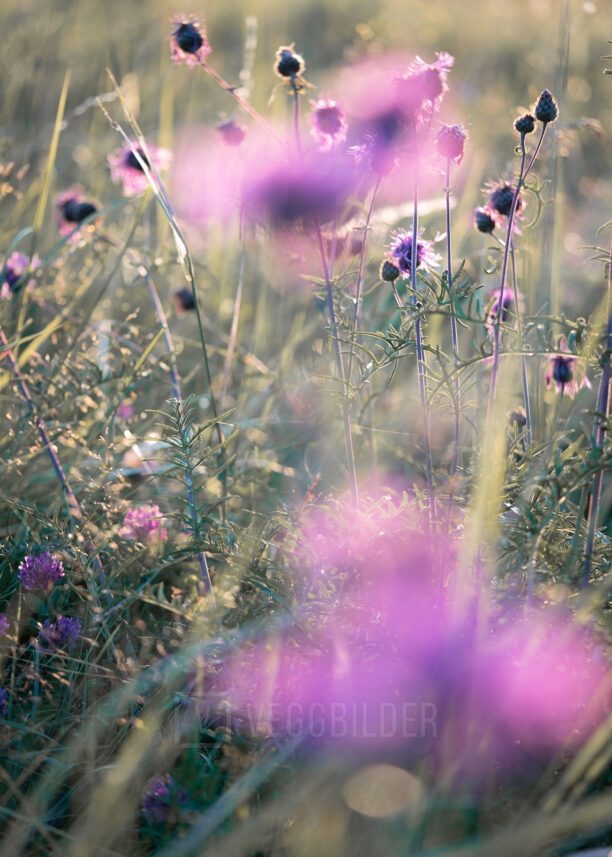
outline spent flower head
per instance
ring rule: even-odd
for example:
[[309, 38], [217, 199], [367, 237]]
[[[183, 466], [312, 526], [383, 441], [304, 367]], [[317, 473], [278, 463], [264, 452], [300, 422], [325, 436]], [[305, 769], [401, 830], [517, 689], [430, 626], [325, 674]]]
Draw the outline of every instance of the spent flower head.
[[205, 32], [202, 28], [197, 17], [193, 16], [178, 16], [172, 19], [172, 30], [170, 41], [172, 58], [176, 64], [184, 64], [191, 67], [202, 64], [207, 56], [212, 52]]
[[[390, 255], [397, 266], [405, 277], [410, 277], [411, 273], [413, 256], [413, 241], [412, 234], [402, 229], [398, 229], [392, 235], [392, 240], [389, 246]], [[441, 260], [439, 255], [434, 250], [433, 242], [421, 239], [422, 230], [419, 230], [419, 235], [417, 239], [416, 256], [416, 267], [428, 268], [437, 266]]]
[[39, 645], [43, 651], [52, 652], [60, 649], [69, 651], [75, 646], [81, 634], [83, 627], [80, 619], [59, 615], [56, 621], [52, 623], [49, 618], [44, 621], [39, 634]]
[[326, 151], [344, 142], [347, 135], [347, 124], [344, 112], [335, 100], [322, 98], [311, 102], [312, 110], [310, 116], [312, 136], [321, 150]]
[[168, 150], [150, 144], [146, 145], [147, 153], [138, 145], [120, 147], [107, 157], [111, 172], [111, 177], [114, 183], [123, 185], [123, 192], [126, 197], [136, 196], [144, 192], [149, 186], [143, 165], [149, 170], [152, 166], [159, 172], [163, 172], [170, 164], [172, 156]]
[[49, 593], [56, 582], [64, 576], [63, 562], [46, 551], [39, 554], [27, 554], [19, 566], [19, 579], [23, 588], [28, 591], [39, 590]]

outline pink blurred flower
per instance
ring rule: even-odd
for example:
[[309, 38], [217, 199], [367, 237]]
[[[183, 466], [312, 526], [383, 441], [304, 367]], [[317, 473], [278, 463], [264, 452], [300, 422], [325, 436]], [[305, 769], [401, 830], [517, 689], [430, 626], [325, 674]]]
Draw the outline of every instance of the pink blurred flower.
[[346, 140], [348, 126], [343, 112], [337, 102], [331, 99], [321, 99], [311, 102], [312, 109], [310, 114], [311, 132], [319, 148], [324, 151], [328, 151]]
[[545, 379], [547, 389], [551, 388], [554, 384], [556, 392], [574, 398], [581, 388], [591, 388], [591, 384], [577, 356], [569, 352], [567, 337], [563, 336], [560, 342], [560, 353], [549, 358]]
[[244, 141], [246, 137], [246, 132], [240, 123], [233, 119], [229, 119], [217, 124], [216, 128], [219, 133], [222, 140], [227, 146], [234, 147], [240, 146]]
[[0, 638], [6, 635], [10, 627], [10, 620], [6, 614], [2, 613], [0, 616]]
[[[486, 315], [486, 324], [488, 331], [493, 333], [495, 326], [500, 307], [500, 298], [501, 294], [499, 288], [492, 293], [490, 303]], [[512, 316], [516, 316], [516, 309], [514, 295], [511, 289], [504, 288], [503, 305], [501, 319], [501, 323], [505, 324], [509, 322]], [[519, 301], [518, 310], [520, 314], [523, 311], [524, 303], [521, 295], [519, 293]]]
[[[156, 171], [161, 172], [165, 171], [171, 162], [172, 156], [169, 151], [151, 144], [147, 144], [148, 157], [136, 143], [132, 148], [128, 146], [120, 147], [107, 157], [111, 172], [111, 177], [114, 183], [123, 185], [123, 194], [129, 197], [138, 195], [144, 192], [149, 185], [143, 167], [138, 159], [139, 157], [149, 169], [153, 165]], [[137, 152], [138, 158], [135, 156], [133, 148]]]
[[437, 132], [435, 139], [436, 150], [441, 157], [452, 160], [458, 165], [463, 159], [465, 143], [468, 137], [466, 130], [460, 123], [453, 125], [442, 125]]
[[129, 509], [125, 516], [122, 526], [119, 531], [119, 535], [125, 539], [135, 541], [148, 542], [165, 541], [167, 537], [167, 530], [162, 526], [163, 516], [158, 505], [150, 505], [148, 506], [135, 506]]
[[205, 32], [202, 28], [197, 18], [193, 16], [178, 16], [172, 19], [173, 27], [170, 42], [172, 57], [176, 64], [184, 64], [191, 67], [202, 64], [206, 57], [212, 52]]
[[78, 241], [82, 234], [83, 230], [77, 228], [87, 220], [85, 228], [92, 231], [93, 227], [92, 219], [98, 210], [98, 205], [85, 197], [80, 186], [76, 185], [71, 188], [59, 194], [56, 200], [56, 222], [61, 235], [68, 236], [74, 233], [74, 239]]
[[[0, 299], [4, 300], [9, 299], [18, 288], [21, 283], [22, 279], [27, 272], [36, 269], [40, 264], [40, 260], [38, 256], [34, 256], [31, 260], [27, 255], [14, 251], [7, 260], [0, 275]], [[30, 280], [27, 285], [31, 290], [34, 286], [34, 280]]]

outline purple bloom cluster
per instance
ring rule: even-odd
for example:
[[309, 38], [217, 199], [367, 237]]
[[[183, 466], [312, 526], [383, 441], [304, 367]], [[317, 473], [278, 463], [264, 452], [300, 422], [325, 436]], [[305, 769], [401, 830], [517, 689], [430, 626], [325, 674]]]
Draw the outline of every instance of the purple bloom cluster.
[[38, 267], [41, 261], [35, 255], [31, 260], [27, 255], [17, 252], [13, 252], [6, 262], [3, 270], [0, 274], [0, 299], [8, 299], [18, 287], [22, 279], [27, 272]]
[[61, 561], [48, 552], [43, 552], [37, 555], [27, 555], [19, 566], [19, 578], [22, 586], [26, 591], [40, 590], [49, 593], [56, 582], [64, 576], [64, 569]]
[[124, 539], [145, 542], [154, 541], [158, 539], [165, 540], [167, 536], [167, 531], [162, 525], [163, 516], [159, 506], [155, 505], [131, 507], [125, 515], [124, 521], [119, 533]]
[[179, 787], [174, 778], [169, 774], [155, 776], [149, 783], [142, 799], [141, 811], [149, 823], [162, 824], [168, 820], [172, 809], [180, 809], [187, 801], [187, 793]]
[[39, 634], [39, 642], [43, 651], [53, 651], [61, 649], [68, 650], [72, 649], [76, 644], [79, 638], [83, 627], [80, 619], [59, 615], [56, 622], [51, 622], [50, 618], [45, 620]]

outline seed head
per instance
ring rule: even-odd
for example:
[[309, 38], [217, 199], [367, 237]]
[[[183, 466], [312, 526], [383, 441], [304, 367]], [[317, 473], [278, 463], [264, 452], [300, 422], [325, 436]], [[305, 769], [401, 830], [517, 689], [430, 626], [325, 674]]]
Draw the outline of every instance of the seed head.
[[536, 103], [534, 112], [537, 119], [544, 124], [555, 121], [558, 116], [558, 106], [554, 97], [548, 89], [544, 89], [540, 95]]
[[514, 127], [517, 132], [523, 135], [533, 133], [535, 126], [535, 117], [530, 113], [526, 113], [515, 120]]

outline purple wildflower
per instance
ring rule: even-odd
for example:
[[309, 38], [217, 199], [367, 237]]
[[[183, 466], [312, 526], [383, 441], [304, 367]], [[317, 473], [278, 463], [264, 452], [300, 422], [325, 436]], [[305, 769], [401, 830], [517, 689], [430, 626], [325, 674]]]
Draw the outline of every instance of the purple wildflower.
[[535, 125], [535, 117], [530, 113], [524, 113], [515, 120], [514, 125], [515, 130], [522, 135], [530, 134], [534, 131]]
[[[412, 234], [401, 229], [394, 231], [389, 249], [390, 254], [405, 277], [410, 278], [413, 254], [412, 249]], [[420, 230], [417, 242], [416, 257], [416, 267], [426, 269], [440, 264], [440, 257], [433, 249], [433, 242], [420, 239]]]
[[545, 377], [546, 386], [548, 390], [554, 385], [557, 393], [564, 394], [572, 398], [583, 388], [591, 388], [591, 383], [584, 371], [579, 365], [577, 356], [568, 352], [567, 338], [563, 336], [560, 343], [560, 353], [549, 358], [548, 366]]
[[124, 400], [117, 409], [116, 414], [117, 418], [124, 420], [128, 420], [134, 417], [135, 411], [133, 404], [130, 400]]
[[[508, 217], [511, 211], [515, 189], [511, 183], [506, 181], [495, 182], [489, 181], [483, 189], [488, 198], [486, 208], [499, 220], [504, 217]], [[519, 217], [524, 204], [522, 195], [519, 193], [516, 209], [515, 217]]]
[[22, 586], [26, 591], [40, 590], [49, 593], [56, 582], [64, 576], [63, 563], [48, 552], [43, 552], [37, 555], [26, 555], [24, 559], [19, 566], [19, 578]]
[[79, 638], [83, 627], [80, 619], [59, 615], [56, 622], [51, 622], [50, 618], [45, 620], [39, 634], [39, 643], [43, 651], [53, 651], [61, 649], [68, 650], [73, 649]]
[[454, 58], [448, 53], [442, 52], [436, 54], [437, 60], [432, 63], [427, 63], [418, 56], [412, 61], [404, 72], [396, 77], [396, 86], [403, 102], [402, 106], [405, 113], [418, 119], [420, 111], [426, 106], [433, 112], [438, 110], [445, 94], [448, 90], [447, 79], [448, 74], [454, 63]]
[[172, 22], [173, 26], [170, 42], [173, 60], [177, 64], [183, 63], [190, 67], [201, 65], [207, 56], [212, 52], [205, 33], [196, 17], [191, 16], [187, 18], [181, 17], [174, 18]]
[[195, 309], [195, 302], [193, 292], [191, 288], [185, 287], [175, 291], [173, 294], [174, 303], [178, 313], [182, 315]]
[[167, 537], [167, 530], [162, 526], [163, 516], [159, 506], [155, 505], [137, 506], [130, 508], [125, 516], [122, 526], [119, 531], [120, 536], [128, 540], [147, 542], [159, 540], [164, 541]]
[[453, 160], [456, 164], [460, 164], [464, 154], [464, 147], [468, 136], [464, 127], [458, 123], [454, 125], [442, 125], [436, 135], [435, 142], [437, 151], [442, 158]]
[[487, 234], [491, 234], [494, 230], [497, 224], [497, 220], [493, 213], [486, 207], [480, 207], [475, 209], [474, 214], [474, 227], [480, 232]]
[[346, 140], [347, 132], [347, 124], [344, 113], [335, 100], [329, 99], [321, 99], [311, 102], [312, 109], [311, 116], [311, 133], [320, 149], [324, 151], [328, 151]]
[[[56, 222], [61, 235], [68, 236], [84, 221], [93, 216], [98, 210], [98, 206], [83, 195], [82, 189], [78, 186], [74, 186], [58, 195], [56, 202]], [[91, 221], [87, 228], [93, 228]], [[74, 236], [78, 239], [79, 232]]]
[[233, 119], [228, 119], [218, 124], [216, 127], [220, 135], [222, 140], [227, 146], [234, 147], [240, 146], [246, 137], [246, 132], [240, 123]]
[[8, 712], [9, 692], [4, 688], [0, 688], [0, 717], [6, 718]]
[[169, 774], [155, 776], [148, 784], [141, 803], [141, 811], [149, 823], [160, 824], [167, 822], [173, 809], [180, 811], [181, 807], [187, 802], [187, 793], [179, 787], [174, 778]]
[[[500, 307], [500, 289], [493, 291], [491, 302], [487, 314], [486, 321], [486, 325], [489, 331], [493, 333]], [[514, 295], [511, 291], [505, 289], [503, 299], [503, 308], [501, 316], [501, 324], [506, 323], [510, 319], [511, 315], [516, 315], [516, 311]], [[519, 294], [519, 304], [518, 308], [519, 312], [523, 310], [523, 304], [521, 296]]]
[[[170, 151], [147, 143], [147, 155], [139, 145], [132, 148], [128, 146], [120, 147], [107, 157], [113, 182], [123, 184], [123, 192], [126, 197], [136, 196], [144, 192], [148, 186], [148, 181], [140, 160], [149, 169], [152, 165], [158, 173], [163, 171], [169, 166], [172, 156]], [[134, 149], [138, 155], [138, 159], [135, 154]]]
[[6, 635], [10, 627], [10, 620], [6, 614], [0, 614], [0, 638]]
[[[28, 270], [33, 270], [39, 266], [40, 262], [39, 257], [35, 256], [31, 260], [27, 255], [14, 251], [6, 262], [3, 271], [0, 272], [0, 299], [8, 299], [17, 290]], [[30, 281], [28, 285], [32, 286], [34, 281]]]
[[293, 42], [290, 46], [280, 46], [277, 50], [275, 56], [275, 61], [273, 67], [274, 73], [285, 82], [296, 84], [300, 87], [305, 85], [302, 75], [305, 70], [305, 62], [303, 57], [294, 50], [295, 46]]

